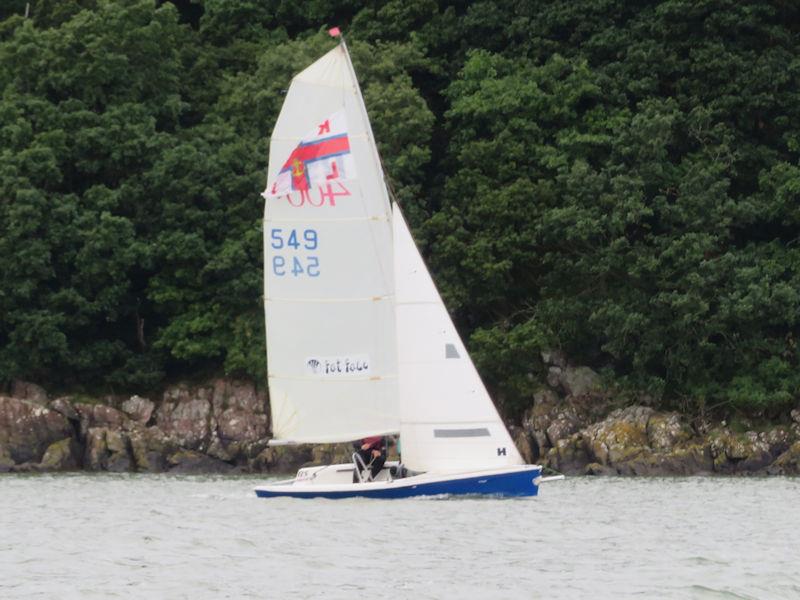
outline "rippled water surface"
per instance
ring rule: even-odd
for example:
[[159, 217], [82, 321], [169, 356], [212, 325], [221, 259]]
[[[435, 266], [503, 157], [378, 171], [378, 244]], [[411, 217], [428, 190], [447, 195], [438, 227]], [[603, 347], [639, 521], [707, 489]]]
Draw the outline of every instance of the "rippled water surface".
[[226, 598], [630, 598], [800, 598], [800, 479], [635, 479], [575, 478], [543, 485], [539, 498], [519, 500], [480, 499], [328, 500], [257, 499], [251, 489], [261, 478], [82, 475], [0, 476], [0, 598], [190, 598], [194, 600]]

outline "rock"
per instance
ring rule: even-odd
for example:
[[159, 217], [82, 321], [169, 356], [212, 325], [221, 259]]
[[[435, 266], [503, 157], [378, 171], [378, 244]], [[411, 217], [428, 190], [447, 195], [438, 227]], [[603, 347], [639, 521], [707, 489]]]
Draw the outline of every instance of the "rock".
[[795, 423], [800, 424], [800, 408], [792, 410], [790, 414], [792, 419]]
[[562, 381], [563, 371], [561, 367], [556, 366], [552, 366], [548, 368], [548, 372], [546, 378], [547, 383], [551, 388], [559, 390], [562, 389]]
[[93, 427], [88, 429], [86, 437], [86, 445], [84, 457], [84, 465], [87, 469], [95, 471], [127, 472], [133, 470], [134, 464], [129, 450], [130, 446], [127, 433], [102, 427]]
[[646, 430], [649, 446], [654, 450], [658, 452], [668, 451], [673, 448], [676, 444], [687, 441], [692, 438], [693, 434], [689, 425], [683, 422], [679, 414], [675, 413], [659, 413], [651, 415], [647, 423]]
[[181, 450], [169, 456], [168, 462], [171, 467], [170, 472], [185, 474], [220, 473], [230, 473], [234, 468], [232, 465], [195, 451], [187, 450]]
[[783, 453], [771, 464], [767, 470], [768, 474], [779, 475], [800, 475], [800, 441], [797, 441], [787, 450]]
[[135, 395], [122, 402], [121, 408], [123, 412], [127, 414], [134, 421], [145, 424], [149, 422], [155, 408], [154, 403], [148, 399]]
[[84, 468], [94, 471], [104, 471], [106, 466], [105, 459], [108, 453], [105, 436], [105, 428], [89, 428], [86, 433], [85, 440]]
[[48, 398], [46, 391], [41, 387], [35, 384], [18, 380], [14, 380], [11, 387], [11, 395], [16, 398], [25, 400], [43, 406], [47, 406]]
[[744, 473], [757, 471], [767, 466], [773, 459], [768, 442], [756, 432], [750, 431], [743, 434], [737, 434], [725, 427], [720, 427], [709, 432], [710, 448], [714, 463], [714, 470], [720, 473]]
[[639, 406], [633, 406], [613, 411], [606, 419], [587, 428], [584, 433], [588, 439], [588, 444], [595, 459], [593, 462], [615, 465], [638, 455], [648, 444], [648, 440], [646, 428], [650, 417], [654, 412], [652, 408]]
[[671, 463], [671, 467], [668, 473], [679, 475], [710, 474], [713, 469], [713, 458], [708, 445], [700, 443], [688, 443], [673, 449], [669, 457]]
[[551, 390], [544, 388], [534, 393], [533, 400], [533, 405], [523, 416], [522, 427], [532, 441], [536, 445], [539, 456], [544, 455], [551, 445], [547, 437], [546, 430], [550, 424], [558, 410], [559, 400], [558, 396]]
[[580, 474], [591, 461], [589, 454], [586, 449], [586, 441], [580, 432], [568, 438], [559, 440], [554, 448], [550, 449], [547, 454], [545, 462], [545, 466], [549, 466], [565, 474]]
[[567, 410], [559, 412], [555, 419], [551, 421], [546, 430], [547, 439], [551, 447], [556, 445], [558, 441], [571, 435], [580, 429], [580, 423], [577, 416], [573, 410]]
[[602, 388], [600, 376], [588, 367], [566, 367], [563, 371], [560, 381], [562, 387], [567, 394], [573, 396], [580, 396], [600, 391]]
[[266, 415], [253, 414], [236, 408], [227, 408], [219, 416], [217, 420], [217, 432], [220, 438], [228, 443], [233, 442], [245, 442], [265, 438], [269, 435], [268, 428], [268, 421]]
[[583, 474], [586, 475], [603, 476], [607, 476], [618, 475], [618, 472], [614, 469], [608, 466], [597, 463], [589, 463], [584, 469]]
[[156, 423], [174, 446], [206, 453], [224, 462], [236, 462], [243, 464], [255, 458], [258, 453], [251, 453], [260, 443], [259, 453], [263, 448], [263, 444], [269, 437], [269, 422], [267, 414], [267, 402], [265, 396], [257, 391], [252, 383], [219, 379], [208, 386], [193, 388], [184, 385], [167, 388], [162, 403], [156, 412]]
[[263, 394], [259, 394], [252, 383], [234, 380], [218, 379], [213, 383], [212, 402], [216, 413], [220, 413], [227, 408], [237, 409], [250, 414], [266, 414], [268, 408], [266, 398]]
[[80, 468], [80, 448], [73, 438], [69, 437], [54, 443], [49, 446], [45, 452], [40, 464], [41, 469], [47, 471], [61, 471], [74, 470]]
[[191, 390], [183, 385], [166, 390], [163, 401], [156, 413], [156, 423], [160, 430], [177, 446], [191, 450], [204, 450], [211, 441], [212, 426], [216, 428], [212, 421], [211, 389], [207, 388]]
[[522, 426], [531, 440], [539, 457], [546, 457], [549, 449], [553, 447], [561, 440], [569, 437], [596, 420], [605, 416], [609, 410], [609, 403], [605, 397], [592, 395], [571, 396], [561, 399], [551, 390], [545, 388], [539, 390], [534, 394], [533, 405], [523, 416]]
[[759, 434], [759, 438], [767, 445], [770, 454], [774, 456], [778, 456], [787, 450], [797, 438], [792, 432], [783, 426], [779, 426], [766, 432]]
[[238, 445], [235, 443], [230, 444], [227, 449], [218, 436], [214, 436], [206, 452], [210, 456], [222, 461], [231, 462], [238, 453]]
[[541, 352], [541, 357], [544, 364], [548, 366], [555, 366], [563, 369], [567, 367], [567, 362], [565, 354], [559, 350], [545, 350]]
[[266, 471], [275, 473], [290, 474], [294, 474], [299, 467], [313, 460], [312, 449], [307, 446], [288, 446], [281, 446], [267, 447], [254, 459], [250, 463], [250, 468], [255, 471]]
[[[352, 455], [354, 451], [353, 445], [348, 443], [340, 444], [326, 444], [316, 445], [311, 448], [311, 457], [309, 462], [316, 464], [333, 464], [352, 463]], [[387, 459], [392, 460], [391, 455], [391, 447], [388, 453]]]
[[39, 463], [46, 450], [52, 443], [71, 436], [73, 430], [68, 420], [61, 414], [28, 400], [0, 396], [0, 448], [4, 449], [0, 454], [5, 454], [6, 461], [11, 460], [16, 464], [29, 463]]
[[701, 444], [690, 443], [674, 447], [668, 452], [654, 452], [648, 448], [643, 448], [638, 455], [632, 457], [618, 466], [619, 474], [642, 476], [687, 475], [704, 474], [712, 473], [713, 468], [713, 461], [708, 447]]
[[80, 434], [82, 438], [86, 437], [90, 428], [122, 429], [128, 420], [127, 416], [122, 412], [112, 407], [102, 404], [76, 403], [74, 407], [80, 418]]
[[143, 428], [138, 426], [129, 433], [129, 440], [134, 469], [141, 472], [161, 473], [168, 469], [167, 455], [174, 453], [178, 449], [171, 445], [162, 431], [156, 427]]
[[513, 439], [516, 446], [525, 463], [532, 464], [538, 457], [538, 451], [535, 451], [534, 447], [534, 443], [531, 438], [525, 430], [519, 427]]
[[70, 397], [60, 397], [50, 402], [49, 408], [55, 411], [71, 421], [80, 421], [80, 416], [73, 406], [69, 398]]
[[109, 454], [106, 460], [106, 470], [113, 472], [126, 472], [134, 470], [127, 433], [121, 431], [107, 430], [106, 437], [106, 444]]
[[0, 473], [9, 472], [16, 463], [11, 457], [6, 447], [0, 444]]

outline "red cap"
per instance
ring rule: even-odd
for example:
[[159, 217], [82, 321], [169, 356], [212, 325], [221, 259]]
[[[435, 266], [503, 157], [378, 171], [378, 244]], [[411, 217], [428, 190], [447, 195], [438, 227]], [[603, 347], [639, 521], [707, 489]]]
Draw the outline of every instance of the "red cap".
[[328, 32], [330, 36], [334, 37], [338, 37], [341, 33], [339, 28], [338, 27], [334, 27], [330, 29], [329, 28]]

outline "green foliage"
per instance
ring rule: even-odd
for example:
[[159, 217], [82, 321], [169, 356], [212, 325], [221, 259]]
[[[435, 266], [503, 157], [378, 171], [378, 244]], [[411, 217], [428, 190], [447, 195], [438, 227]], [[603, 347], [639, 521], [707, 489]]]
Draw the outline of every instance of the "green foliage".
[[103, 0], [41, 1], [24, 17], [26, 2], [9, 1], [0, 8], [0, 382], [20, 376], [54, 385], [132, 388], [208, 370], [264, 377], [263, 314], [261, 307], [261, 190], [268, 138], [292, 75], [333, 46], [323, 29], [337, 24], [345, 30], [391, 186], [406, 212], [442, 293], [483, 375], [509, 411], [521, 409], [543, 378], [540, 351], [554, 348], [603, 372], [622, 386], [647, 390], [669, 403], [696, 397], [699, 407], [726, 404], [743, 411], [777, 412], [797, 402], [800, 323], [800, 34], [800, 8], [791, 3], [661, 0], [633, 3], [614, 0], [440, 2], [432, 0], [269, 2], [207, 0], [191, 3]]

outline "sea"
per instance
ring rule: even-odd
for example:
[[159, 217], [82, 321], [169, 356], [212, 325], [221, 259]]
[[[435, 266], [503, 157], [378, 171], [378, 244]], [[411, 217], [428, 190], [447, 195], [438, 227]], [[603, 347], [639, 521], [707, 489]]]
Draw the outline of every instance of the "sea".
[[251, 488], [265, 481], [265, 477], [84, 474], [34, 475], [8, 474], [0, 476], [0, 600], [13, 599], [304, 599], [594, 599], [617, 598], [800, 599], [800, 478], [574, 478], [542, 484], [537, 498], [517, 499], [439, 497], [396, 500], [335, 500], [258, 499]]

